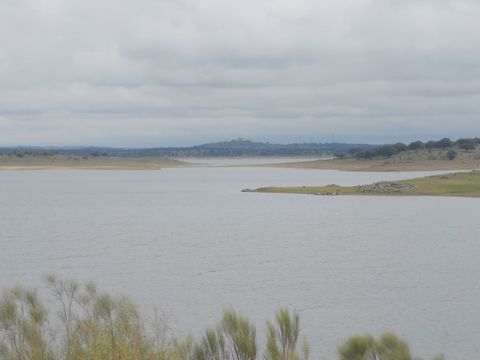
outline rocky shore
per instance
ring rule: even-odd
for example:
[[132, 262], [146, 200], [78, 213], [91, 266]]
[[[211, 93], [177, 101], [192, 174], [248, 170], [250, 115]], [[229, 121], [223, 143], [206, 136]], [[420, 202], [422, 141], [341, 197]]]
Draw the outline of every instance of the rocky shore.
[[367, 185], [361, 185], [357, 186], [358, 191], [364, 193], [371, 193], [390, 194], [405, 193], [413, 191], [416, 189], [416, 186], [412, 184], [392, 181], [383, 181]]

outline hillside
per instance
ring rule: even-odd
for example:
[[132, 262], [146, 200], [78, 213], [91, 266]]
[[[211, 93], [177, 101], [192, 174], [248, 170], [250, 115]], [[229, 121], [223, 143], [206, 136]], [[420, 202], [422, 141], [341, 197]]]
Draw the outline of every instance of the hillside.
[[262, 142], [255, 142], [243, 139], [211, 143], [188, 147], [129, 148], [93, 147], [8, 147], [0, 148], [0, 154], [11, 156], [39, 155], [46, 156], [61, 155], [102, 157], [222, 157], [259, 156], [312, 156], [326, 154], [346, 154], [353, 149], [357, 149], [366, 150], [375, 147], [374, 145], [362, 144], [330, 143], [304, 143], [282, 144], [274, 144]]
[[[278, 164], [261, 165], [261, 166], [284, 167], [316, 169], [332, 169], [348, 171], [418, 171], [441, 170], [461, 170], [480, 169], [480, 145], [476, 142], [468, 142], [468, 146], [464, 145], [463, 138], [454, 142], [449, 143], [449, 146], [441, 145], [445, 147], [426, 147], [426, 145], [420, 147], [410, 146], [418, 142], [415, 142], [407, 146], [403, 144], [385, 145], [370, 149], [350, 152], [348, 155], [340, 155], [336, 158], [332, 160], [319, 160], [303, 162], [297, 162]], [[395, 151], [395, 147], [398, 147], [398, 152], [392, 154], [391, 152]], [[441, 143], [443, 139], [435, 144]]]

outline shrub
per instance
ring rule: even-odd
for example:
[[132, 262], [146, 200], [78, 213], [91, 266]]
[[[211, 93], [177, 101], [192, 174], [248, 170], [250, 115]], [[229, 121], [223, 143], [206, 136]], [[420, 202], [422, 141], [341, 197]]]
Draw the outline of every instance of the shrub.
[[394, 334], [390, 332], [387, 332], [382, 335], [378, 343], [378, 348], [379, 358], [382, 360], [411, 360], [412, 358], [408, 344], [404, 341], [399, 338]]
[[[256, 330], [247, 317], [238, 314], [233, 310], [226, 310], [216, 328], [208, 328], [199, 342], [195, 343], [191, 335], [182, 340], [174, 339], [163, 319], [156, 314], [150, 323], [132, 301], [124, 297], [113, 296], [99, 291], [93, 283], [80, 284], [50, 275], [46, 277], [57, 311], [58, 319], [51, 319], [35, 291], [18, 287], [5, 292], [0, 301], [0, 359], [5, 360], [209, 360], [260, 360], [256, 340]], [[267, 342], [263, 359], [268, 360], [309, 360], [309, 345], [304, 337], [302, 350], [297, 349], [300, 336], [300, 316], [284, 308], [276, 313], [275, 322], [267, 322]], [[411, 360], [409, 348], [405, 342], [391, 333], [386, 333], [376, 340], [370, 335], [355, 336], [347, 340], [338, 350], [340, 360]]]
[[377, 345], [374, 338], [368, 334], [360, 335], [354, 336], [348, 339], [338, 350], [340, 360], [368, 360], [373, 359], [377, 352]]
[[375, 340], [372, 336], [368, 334], [355, 336], [349, 339], [339, 348], [338, 352], [341, 360], [412, 360], [409, 348], [406, 342], [400, 339], [394, 333], [384, 333], [379, 340]]
[[17, 287], [6, 292], [0, 302], [0, 359], [7, 359], [50, 360], [54, 359], [53, 352], [49, 346], [46, 334], [48, 334], [47, 325], [47, 313], [44, 307], [39, 300], [35, 291]]
[[225, 310], [221, 324], [221, 328], [228, 342], [230, 356], [235, 360], [255, 360], [257, 355], [256, 334], [255, 328], [246, 317], [238, 315], [232, 310]]
[[449, 150], [446, 155], [449, 160], [453, 160], [457, 157], [458, 153], [454, 150]]
[[226, 347], [225, 339], [223, 334], [221, 330], [207, 329], [204, 335], [200, 344], [195, 345], [194, 352], [194, 360], [220, 360], [228, 358], [228, 353]]
[[265, 360], [308, 360], [309, 356], [309, 346], [307, 340], [304, 338], [302, 355], [299, 355], [296, 349], [300, 333], [300, 319], [298, 313], [296, 312], [291, 315], [288, 309], [284, 308], [278, 311], [276, 315], [276, 324], [267, 323], [267, 350], [265, 356]]

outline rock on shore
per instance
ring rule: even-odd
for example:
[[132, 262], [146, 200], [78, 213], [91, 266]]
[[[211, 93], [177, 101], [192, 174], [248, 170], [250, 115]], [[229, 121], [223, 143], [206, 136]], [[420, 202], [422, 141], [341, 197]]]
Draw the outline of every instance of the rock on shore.
[[390, 181], [383, 181], [367, 185], [361, 185], [356, 188], [361, 192], [366, 193], [380, 193], [384, 194], [397, 193], [405, 193], [413, 191], [416, 189], [416, 185], [406, 183]]

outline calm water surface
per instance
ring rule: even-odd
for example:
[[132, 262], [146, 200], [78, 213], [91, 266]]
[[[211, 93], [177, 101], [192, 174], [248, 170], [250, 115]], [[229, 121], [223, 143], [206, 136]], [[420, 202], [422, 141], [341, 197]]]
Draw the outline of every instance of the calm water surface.
[[394, 330], [409, 341], [416, 355], [427, 358], [443, 351], [449, 359], [470, 360], [480, 354], [480, 223], [478, 219], [480, 204], [479, 199], [436, 197], [323, 197], [296, 195], [241, 193], [241, 188], [274, 185], [314, 185], [334, 183], [350, 185], [386, 179], [409, 178], [423, 173], [356, 173], [321, 170], [230, 168], [213, 167], [172, 169], [157, 171], [102, 171], [0, 172], [0, 287], [5, 288], [18, 283], [40, 286], [43, 273], [52, 272], [82, 280], [93, 279], [104, 289], [129, 295], [147, 308], [156, 303], [170, 314], [174, 327], [182, 334], [199, 331], [217, 321], [224, 307], [231, 306], [247, 314], [256, 322], [259, 333], [264, 333], [264, 323], [281, 306], [293, 307], [301, 313], [304, 329], [311, 341], [313, 359], [330, 358], [343, 339], [357, 332]]
[[244, 157], [224, 158], [220, 157], [210, 158], [181, 158], [178, 160], [189, 162], [193, 164], [199, 164], [205, 166], [226, 166], [247, 165], [270, 164], [277, 164], [293, 162], [299, 162], [319, 160], [325, 160], [332, 159], [332, 156], [318, 156], [316, 157], [262, 157], [248, 158]]

